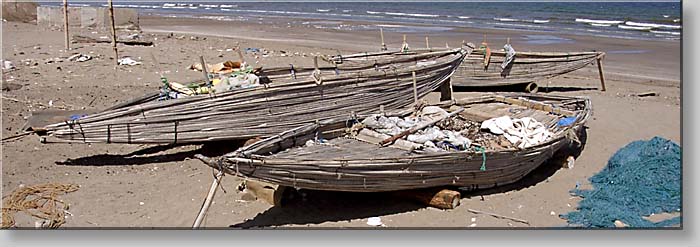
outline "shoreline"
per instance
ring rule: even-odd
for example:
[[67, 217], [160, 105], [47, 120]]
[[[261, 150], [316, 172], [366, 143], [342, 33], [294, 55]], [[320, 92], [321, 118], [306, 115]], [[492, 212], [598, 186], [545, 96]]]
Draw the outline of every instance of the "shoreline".
[[[455, 28], [450, 31], [424, 32], [392, 32], [384, 31], [385, 42], [389, 48], [400, 48], [403, 33], [407, 36], [407, 41], [411, 46], [418, 47], [425, 45], [425, 37], [428, 36], [432, 47], [448, 44], [452, 47], [456, 47], [464, 40], [478, 45], [485, 36], [492, 49], [497, 49], [509, 39], [516, 50], [527, 51], [585, 51], [600, 50], [608, 52], [604, 61], [605, 71], [616, 76], [655, 81], [663, 85], [680, 87], [680, 41], [607, 38], [533, 31], [528, 32], [494, 29], [464, 28]], [[270, 42], [288, 42], [307, 47], [319, 47], [347, 52], [360, 52], [377, 50], [380, 46], [379, 31], [356, 30], [352, 31], [329, 29], [320, 29], [301, 26], [259, 24], [248, 21], [224, 20], [217, 20], [198, 18], [179, 18], [154, 15], [145, 15], [140, 17], [142, 30], [146, 32], [163, 33], [173, 33]], [[667, 51], [679, 51], [677, 56]], [[539, 44], [537, 40], [544, 40], [545, 44]], [[632, 61], [636, 63], [631, 66], [627, 65]], [[353, 24], [367, 24], [362, 21]], [[353, 40], [352, 44], [346, 41]]]

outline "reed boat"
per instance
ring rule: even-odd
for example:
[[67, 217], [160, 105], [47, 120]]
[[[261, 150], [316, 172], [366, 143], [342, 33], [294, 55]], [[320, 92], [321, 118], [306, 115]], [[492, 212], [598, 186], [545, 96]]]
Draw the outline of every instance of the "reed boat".
[[485, 87], [496, 86], [523, 85], [526, 92], [537, 92], [538, 87], [536, 83], [545, 80], [575, 71], [597, 62], [601, 78], [601, 82], [604, 86], [604, 80], [602, 76], [602, 69], [600, 61], [605, 56], [605, 52], [523, 52], [517, 51], [511, 63], [510, 61], [505, 68], [501, 66], [506, 58], [507, 52], [500, 50], [495, 50], [487, 52], [485, 49], [473, 49], [469, 54], [452, 77], [452, 85], [458, 87]]
[[270, 136], [308, 123], [346, 116], [350, 114], [366, 114], [377, 111], [382, 107], [387, 111], [404, 108], [439, 87], [450, 77], [466, 55], [466, 50], [459, 49], [429, 49], [400, 52], [388, 51], [327, 57], [326, 65], [307, 67], [302, 66], [264, 69], [256, 73], [260, 83], [257, 87], [241, 88], [219, 93], [209, 93], [168, 100], [158, 100], [156, 95], [149, 95], [140, 99], [116, 106], [101, 112], [49, 125], [34, 131], [46, 135], [45, 142], [122, 143], [150, 144], [199, 143], [203, 142], [254, 138]]
[[[225, 173], [272, 184], [302, 189], [355, 192], [374, 192], [408, 190], [448, 186], [452, 186], [470, 190], [487, 188], [512, 183], [522, 178], [542, 164], [560, 149], [568, 145], [576, 145], [578, 134], [591, 114], [591, 101], [587, 98], [513, 93], [515, 94], [489, 94], [479, 97], [443, 102], [432, 106], [434, 111], [436, 106], [450, 113], [435, 120], [431, 128], [446, 128], [463, 134], [472, 142], [456, 149], [453, 144], [437, 148], [412, 141], [411, 135], [390, 135], [369, 127], [387, 119], [410, 119], [414, 111], [409, 109], [376, 115], [337, 118], [300, 126], [259, 141], [218, 158], [210, 158], [198, 155], [208, 165]], [[506, 118], [538, 121], [549, 135], [529, 145], [516, 145], [505, 140], [504, 136], [491, 133], [492, 129], [483, 129], [484, 123], [493, 119]]]

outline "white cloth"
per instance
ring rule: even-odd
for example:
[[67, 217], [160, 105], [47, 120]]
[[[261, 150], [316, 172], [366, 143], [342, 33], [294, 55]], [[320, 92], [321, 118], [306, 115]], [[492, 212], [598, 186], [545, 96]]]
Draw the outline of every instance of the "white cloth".
[[508, 116], [501, 116], [503, 117], [493, 118], [482, 122], [481, 129], [487, 129], [494, 134], [500, 135], [502, 134], [507, 140], [521, 149], [536, 145], [546, 141], [552, 136], [552, 133], [541, 123], [534, 119], [529, 117], [525, 117], [518, 119], [512, 119]]

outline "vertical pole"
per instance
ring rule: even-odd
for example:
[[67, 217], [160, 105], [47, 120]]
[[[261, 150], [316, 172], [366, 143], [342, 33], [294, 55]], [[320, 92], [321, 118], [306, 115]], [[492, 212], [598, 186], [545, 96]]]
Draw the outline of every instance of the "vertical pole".
[[111, 22], [112, 41], [112, 45], [115, 55], [115, 62], [118, 66], [118, 61], [119, 59], [117, 45], [116, 39], [117, 39], [116, 35], [116, 31], [114, 18], [114, 14], [112, 0], [108, 0], [108, 4], [109, 14]]
[[604, 52], [603, 54], [597, 57], [596, 59], [599, 72], [600, 82], [601, 82], [601, 86], [600, 90], [602, 91], [606, 91], [605, 80], [603, 72], [602, 61], [602, 59], [604, 55]]
[[417, 107], [418, 104], [418, 100], [417, 85], [416, 72], [414, 71], [412, 71], [413, 87], [414, 98], [414, 102]]
[[429, 41], [429, 37], [427, 36], [425, 37], [426, 43], [426, 48], [429, 49], [430, 49]]
[[68, 4], [67, 0], [63, 0], [63, 5], [64, 21], [64, 25], [65, 43], [65, 47], [66, 51], [70, 50], [70, 43], [69, 32], [68, 27], [69, 29], [68, 14]]
[[205, 81], [207, 86], [211, 86], [210, 83], [211, 81], [209, 80], [208, 71], [205, 61], [203, 57], [204, 56], [200, 56], [200, 60], [202, 67], [203, 77], [204, 75]]
[[244, 62], [244, 57], [240, 49], [240, 47], [237, 47], [236, 50], [239, 57], [240, 62], [242, 65], [245, 61]]
[[381, 44], [381, 49], [382, 51], [387, 50], [387, 48], [385, 44], [383, 30], [384, 29], [380, 28]]

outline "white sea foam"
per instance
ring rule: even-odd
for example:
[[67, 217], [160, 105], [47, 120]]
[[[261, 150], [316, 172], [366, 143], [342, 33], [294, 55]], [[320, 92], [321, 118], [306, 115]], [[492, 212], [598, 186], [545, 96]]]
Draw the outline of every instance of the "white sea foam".
[[574, 21], [579, 22], [589, 23], [604, 24], [620, 24], [624, 22], [624, 21], [606, 20], [602, 20], [584, 19], [578, 18]]
[[516, 22], [521, 20], [509, 18], [495, 18], [493, 19], [497, 21], [508, 22]]
[[469, 19], [472, 17], [468, 16], [459, 16], [456, 18], [463, 19]]
[[651, 27], [632, 26], [629, 26], [620, 24], [620, 25], [617, 26], [618, 28], [630, 30], [639, 30], [641, 31], [650, 30], [653, 28]]
[[608, 24], [592, 23], [587, 23], [593, 26], [602, 27], [608, 27], [612, 26], [612, 24]]
[[332, 10], [328, 9], [316, 9], [316, 11], [321, 12], [329, 12]]
[[650, 30], [650, 32], [660, 34], [665, 34], [674, 35], [678, 36], [682, 34], [679, 32], [666, 31], [662, 31]]
[[404, 16], [421, 17], [437, 17], [440, 15], [426, 14], [410, 13], [392, 12], [384, 12], [384, 14], [389, 15], [400, 16]]
[[648, 27], [655, 28], [674, 29], [679, 29], [682, 27], [679, 25], [669, 25], [650, 23], [642, 23], [636, 22], [629, 21], [625, 22], [625, 25], [631, 26]]
[[551, 21], [549, 20], [533, 20], [533, 23], [548, 23]]
[[381, 14], [381, 12], [370, 11], [366, 11], [367, 14]]

